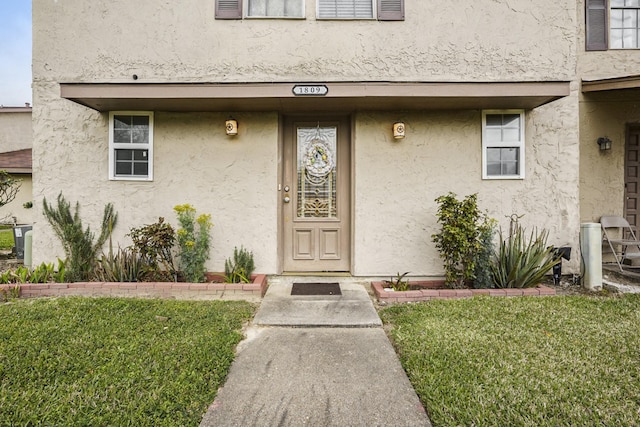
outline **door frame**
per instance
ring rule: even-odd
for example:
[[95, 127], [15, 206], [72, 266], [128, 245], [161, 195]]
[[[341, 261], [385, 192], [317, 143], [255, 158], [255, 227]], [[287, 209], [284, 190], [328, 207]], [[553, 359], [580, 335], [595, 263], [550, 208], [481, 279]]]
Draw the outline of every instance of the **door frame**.
[[[624, 180], [623, 203], [623, 216], [630, 224], [635, 233], [638, 234], [638, 225], [640, 206], [637, 205], [640, 198], [640, 177], [638, 177], [638, 165], [640, 165], [640, 159], [637, 157], [640, 152], [640, 124], [636, 123], [627, 123], [625, 131], [624, 158]], [[634, 205], [630, 206], [629, 199], [630, 184], [633, 184], [636, 197]], [[636, 153], [636, 159], [630, 159], [631, 144], [633, 135], [636, 135], [636, 144], [634, 145]], [[636, 168], [636, 176], [631, 179], [630, 173], [630, 163], [634, 164]]]
[[278, 123], [278, 179], [276, 195], [277, 199], [277, 218], [278, 222], [277, 233], [278, 273], [304, 274], [323, 273], [325, 272], [289, 271], [284, 270], [285, 244], [284, 233], [285, 229], [283, 197], [285, 193], [283, 189], [286, 163], [284, 157], [286, 152], [285, 147], [286, 129], [288, 122], [303, 121], [313, 122], [334, 121], [344, 122], [348, 138], [349, 149], [347, 163], [349, 181], [348, 190], [349, 194], [347, 204], [349, 213], [347, 221], [349, 226], [347, 251], [349, 251], [348, 271], [341, 271], [335, 273], [349, 273], [353, 272], [354, 252], [354, 187], [354, 124], [352, 115], [348, 113], [328, 113], [324, 112], [314, 113], [301, 113], [280, 113]]

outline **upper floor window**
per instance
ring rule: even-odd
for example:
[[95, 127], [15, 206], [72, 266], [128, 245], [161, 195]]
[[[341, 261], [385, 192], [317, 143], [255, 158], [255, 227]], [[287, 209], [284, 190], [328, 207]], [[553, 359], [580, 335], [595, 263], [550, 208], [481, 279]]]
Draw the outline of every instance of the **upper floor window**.
[[639, 30], [639, 22], [640, 0], [611, 0], [610, 39], [610, 49], [639, 48], [638, 40]]
[[591, 51], [614, 49], [631, 49], [640, 48], [640, 0], [586, 0], [586, 50]]
[[152, 180], [153, 162], [153, 112], [110, 112], [109, 117], [109, 179]]
[[258, 17], [281, 18], [304, 18], [304, 0], [248, 0], [248, 4], [247, 17]]
[[[376, 19], [380, 21], [399, 21], [404, 20], [404, 0], [317, 0], [317, 19]], [[215, 19], [243, 19], [243, 4], [246, 11], [245, 17], [250, 18], [305, 18], [305, 0], [215, 0]]]
[[524, 112], [520, 110], [507, 110], [505, 111], [483, 111], [482, 118], [483, 175], [483, 179], [524, 179]]
[[318, 19], [374, 19], [374, 13], [373, 0], [317, 0], [318, 12]]

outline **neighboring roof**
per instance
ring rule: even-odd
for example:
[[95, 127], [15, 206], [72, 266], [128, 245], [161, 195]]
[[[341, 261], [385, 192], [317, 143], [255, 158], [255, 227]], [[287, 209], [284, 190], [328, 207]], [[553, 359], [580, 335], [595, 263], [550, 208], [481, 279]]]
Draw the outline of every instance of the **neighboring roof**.
[[23, 150], [9, 151], [11, 152], [0, 153], [0, 170], [5, 170], [10, 173], [32, 173], [32, 149], [21, 149]]
[[22, 107], [9, 107], [0, 105], [0, 113], [31, 113], [32, 111], [32, 107], [28, 106]]
[[[101, 112], [123, 110], [174, 111], [186, 112], [205, 111], [229, 112], [236, 111], [280, 111], [285, 112], [324, 111], [391, 110], [396, 111], [446, 109], [498, 109], [513, 108], [532, 109], [570, 94], [569, 81], [544, 81], [540, 82], [330, 82], [242, 83], [60, 83], [62, 97]], [[296, 95], [293, 88], [297, 86], [326, 86], [326, 95]]]
[[593, 92], [597, 92], [627, 89], [640, 89], [640, 75], [633, 75], [629, 76], [619, 77], [614, 78], [598, 79], [589, 80], [583, 79], [582, 82], [582, 92], [586, 93]]

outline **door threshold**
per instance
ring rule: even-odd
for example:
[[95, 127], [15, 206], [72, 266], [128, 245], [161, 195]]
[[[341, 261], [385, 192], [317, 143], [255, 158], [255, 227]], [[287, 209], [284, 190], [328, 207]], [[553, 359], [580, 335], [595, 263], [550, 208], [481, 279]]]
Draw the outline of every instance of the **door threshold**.
[[304, 277], [307, 276], [330, 277], [352, 277], [351, 272], [331, 272], [321, 271], [319, 272], [283, 272], [279, 275], [284, 276], [300, 276]]

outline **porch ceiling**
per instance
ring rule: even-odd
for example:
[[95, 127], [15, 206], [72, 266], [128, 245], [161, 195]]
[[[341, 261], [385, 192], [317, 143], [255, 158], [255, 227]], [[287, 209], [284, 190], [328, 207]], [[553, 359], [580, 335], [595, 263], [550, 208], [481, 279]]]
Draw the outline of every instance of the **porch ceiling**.
[[[295, 112], [378, 110], [408, 111], [413, 110], [490, 109], [532, 109], [569, 95], [569, 82], [554, 81], [550, 82], [425, 82], [416, 83], [400, 82], [325, 82], [301, 83], [61, 83], [61, 97], [99, 111], [134, 110], [192, 112], [268, 111]], [[303, 96], [292, 93], [294, 86], [327, 86], [327, 95]]]

